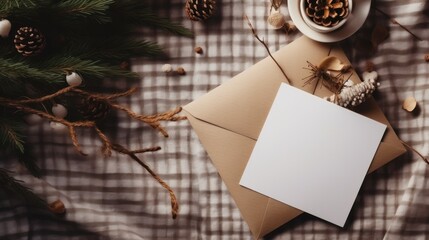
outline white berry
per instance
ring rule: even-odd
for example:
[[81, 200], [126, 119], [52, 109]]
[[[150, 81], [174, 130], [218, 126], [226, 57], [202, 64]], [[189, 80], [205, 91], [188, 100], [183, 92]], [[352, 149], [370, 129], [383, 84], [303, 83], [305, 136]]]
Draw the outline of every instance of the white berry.
[[162, 67], [162, 71], [166, 73], [168, 73], [172, 72], [173, 69], [171, 65], [169, 64], [164, 64]]
[[60, 104], [55, 104], [52, 108], [52, 112], [54, 115], [55, 116], [59, 118], [64, 118], [66, 117], [68, 113], [67, 108]]
[[25, 120], [28, 124], [33, 125], [40, 123], [42, 121], [42, 117], [38, 116], [40, 115], [34, 114], [30, 114], [25, 117]]
[[56, 122], [50, 122], [50, 124], [51, 128], [55, 130], [57, 132], [59, 132], [63, 133], [67, 131], [68, 130], [67, 126], [64, 125], [64, 124]]
[[5, 19], [4, 19], [0, 21], [0, 36], [4, 38], [7, 38], [9, 35], [11, 28], [11, 24], [9, 20]]
[[73, 73], [67, 75], [66, 78], [67, 83], [71, 86], [77, 86], [81, 85], [83, 80], [82, 79], [80, 75], [75, 72], [71, 72]]

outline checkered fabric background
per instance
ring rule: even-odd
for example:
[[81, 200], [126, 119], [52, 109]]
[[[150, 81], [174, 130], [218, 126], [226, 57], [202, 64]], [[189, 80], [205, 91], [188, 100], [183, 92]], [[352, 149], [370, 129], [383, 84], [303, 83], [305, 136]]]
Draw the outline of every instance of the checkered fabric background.
[[[177, 220], [171, 219], [168, 193], [142, 168], [126, 156], [114, 154], [109, 158], [103, 158], [98, 149], [101, 145], [94, 132], [80, 130], [79, 135], [88, 157], [83, 157], [75, 152], [67, 135], [52, 131], [47, 122], [29, 128], [30, 142], [34, 148], [36, 160], [45, 172], [43, 179], [34, 179], [12, 156], [3, 156], [0, 165], [16, 171], [15, 177], [23, 180], [47, 201], [62, 200], [67, 207], [66, 217], [54, 216], [45, 211], [26, 206], [23, 202], [0, 195], [0, 239], [137, 239], [251, 239], [251, 234], [226, 188], [188, 122], [166, 123], [170, 138], [164, 138], [146, 125], [128, 119], [123, 115], [119, 114], [104, 126], [110, 137], [133, 148], [161, 145], [161, 152], [143, 154], [143, 158], [176, 192], [180, 205], [180, 214]], [[283, 32], [270, 29], [266, 22], [270, 1], [218, 0], [218, 16], [206, 23], [193, 23], [185, 18], [183, 10], [184, 0], [151, 0], [151, 5], [159, 14], [181, 22], [196, 32], [196, 39], [187, 39], [169, 35], [157, 30], [146, 30], [141, 33], [146, 37], [159, 42], [172, 58], [167, 61], [134, 60], [132, 68], [142, 76], [140, 82], [106, 81], [104, 89], [123, 89], [139, 84], [141, 92], [120, 101], [138, 112], [147, 113], [160, 112], [183, 105], [204, 94], [266, 56], [265, 49], [252, 36], [243, 18], [244, 14], [248, 15], [260, 35], [266, 40], [272, 52], [301, 36], [300, 32], [287, 35]], [[422, 0], [380, 0], [372, 2], [424, 40], [419, 42], [397, 25], [389, 21], [382, 15], [372, 10], [364, 26], [357, 34], [342, 43], [355, 69], [363, 72], [367, 60], [373, 61], [380, 76], [381, 86], [376, 98], [381, 108], [402, 139], [428, 157], [429, 146], [429, 63], [424, 61], [424, 54], [429, 54], [429, 2]], [[339, 228], [309, 215], [304, 214], [266, 237], [272, 239], [429, 239], [429, 167], [416, 154], [408, 153], [367, 177], [344, 228]], [[390, 37], [380, 45], [373, 56], [355, 48], [363, 38], [371, 38], [370, 28], [377, 23], [388, 25]], [[402, 100], [413, 95], [417, 100], [421, 110], [419, 115], [412, 115], [401, 109]], [[186, 69], [187, 76], [166, 76], [160, 69], [166, 63]], [[204, 54], [198, 55], [192, 50], [196, 45], [204, 48]], [[287, 5], [285, 0], [280, 10], [287, 15]]]

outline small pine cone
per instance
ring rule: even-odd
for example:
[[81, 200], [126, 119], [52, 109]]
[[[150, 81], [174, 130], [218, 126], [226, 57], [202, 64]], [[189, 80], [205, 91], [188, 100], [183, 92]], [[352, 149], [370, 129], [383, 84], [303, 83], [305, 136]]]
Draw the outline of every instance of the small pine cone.
[[14, 39], [14, 42], [16, 50], [25, 57], [39, 55], [37, 54], [41, 53], [45, 46], [46, 41], [44, 36], [38, 29], [31, 27], [20, 27], [22, 28], [18, 29]]
[[185, 10], [186, 14], [190, 20], [197, 21], [202, 21], [207, 19], [214, 15], [216, 8], [216, 1], [214, 0], [187, 0], [185, 6]]
[[322, 26], [327, 27], [331, 27], [336, 26], [339, 22], [348, 17], [349, 13], [349, 4], [348, 0], [306, 0], [304, 7], [305, 7], [305, 12], [308, 17], [315, 23]]
[[90, 97], [86, 98], [82, 98], [78, 104], [77, 105], [77, 110], [82, 116], [85, 120], [95, 121], [100, 120], [106, 117], [110, 111], [110, 107], [109, 104], [102, 100], [99, 100], [93, 97]]

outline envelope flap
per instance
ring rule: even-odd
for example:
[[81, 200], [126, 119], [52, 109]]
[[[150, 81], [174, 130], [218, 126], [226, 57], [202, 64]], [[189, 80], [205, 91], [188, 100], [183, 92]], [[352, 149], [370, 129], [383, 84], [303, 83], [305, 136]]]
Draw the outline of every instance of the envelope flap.
[[[247, 137], [254, 139], [258, 137], [281, 82], [286, 82], [285, 77], [271, 58], [267, 57], [251, 67], [198, 99], [187, 105], [183, 108], [195, 117]], [[273, 55], [285, 71], [290, 80], [295, 82], [298, 88], [303, 89], [302, 82], [302, 78], [309, 75], [309, 71], [303, 68], [307, 61], [311, 60], [317, 63], [327, 56], [330, 49], [329, 45], [317, 43], [305, 37], [301, 37], [275, 53]], [[311, 54], [311, 58], [306, 54], [302, 54], [304, 49]], [[307, 86], [305, 89], [311, 91], [311, 86]]]
[[215, 126], [209, 123], [196, 119], [185, 110], [188, 119], [206, 150], [212, 161], [219, 173], [241, 213], [255, 237], [263, 225], [264, 220], [262, 217], [266, 211], [269, 198], [251, 190], [244, 188], [239, 185], [239, 181], [246, 165], [252, 149], [254, 148], [255, 141], [249, 138], [244, 137], [233, 132]]

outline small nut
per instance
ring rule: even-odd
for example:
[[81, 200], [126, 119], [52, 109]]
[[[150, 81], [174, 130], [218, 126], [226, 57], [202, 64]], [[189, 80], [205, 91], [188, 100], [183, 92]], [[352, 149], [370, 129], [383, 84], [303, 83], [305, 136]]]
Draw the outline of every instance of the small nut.
[[409, 112], [411, 112], [415, 110], [417, 105], [417, 102], [414, 97], [410, 96], [411, 97], [407, 97], [404, 101], [402, 107], [405, 110]]
[[195, 47], [194, 51], [198, 54], [202, 54], [203, 52], [203, 51], [202, 47], [198, 46], [196, 47]]
[[186, 72], [184, 68], [182, 67], [178, 67], [177, 70], [176, 70], [179, 75], [186, 75]]
[[429, 54], [425, 54], [425, 57], [424, 58], [426, 62], [429, 62]]
[[66, 210], [64, 203], [60, 200], [57, 200], [49, 204], [49, 206], [48, 206], [51, 211], [56, 214], [63, 214], [67, 211]]

